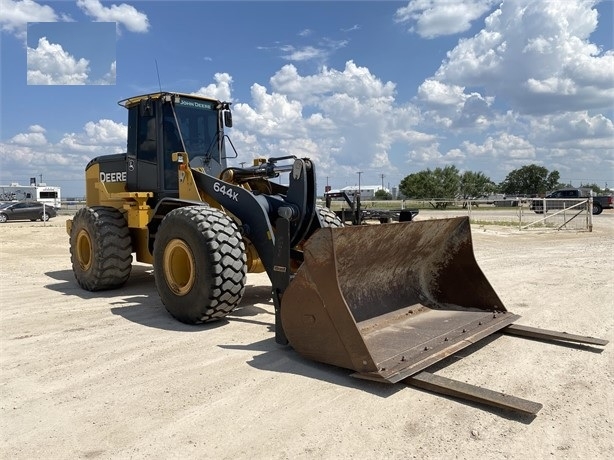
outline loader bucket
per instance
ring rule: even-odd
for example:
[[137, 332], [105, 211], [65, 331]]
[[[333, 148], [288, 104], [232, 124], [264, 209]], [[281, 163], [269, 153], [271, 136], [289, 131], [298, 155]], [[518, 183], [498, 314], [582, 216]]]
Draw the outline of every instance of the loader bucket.
[[281, 321], [290, 346], [307, 358], [356, 371], [355, 376], [394, 383], [412, 375], [510, 324], [520, 317], [508, 312], [477, 264], [474, 256], [468, 217], [425, 221], [320, 229], [305, 243], [303, 263], [283, 295], [281, 306]]

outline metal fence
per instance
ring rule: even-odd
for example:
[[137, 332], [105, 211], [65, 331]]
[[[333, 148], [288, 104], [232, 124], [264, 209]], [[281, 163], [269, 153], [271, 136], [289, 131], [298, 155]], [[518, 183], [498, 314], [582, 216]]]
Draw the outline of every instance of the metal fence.
[[592, 231], [592, 198], [584, 199], [559, 199], [523, 198], [504, 202], [495, 203], [483, 201], [473, 201], [465, 203], [467, 214], [473, 223], [484, 224], [494, 224], [514, 226], [522, 231], [541, 230], [555, 230]]
[[521, 230], [551, 228], [558, 230], [581, 230], [592, 231], [592, 227], [593, 207], [592, 198], [580, 199], [554, 199], [536, 198], [529, 201], [529, 212], [524, 215], [525, 219], [522, 218], [524, 214], [520, 213], [519, 224]]
[[85, 206], [85, 201], [62, 201], [61, 207], [58, 211], [62, 214], [73, 214], [78, 210]]
[[[584, 199], [570, 199], [512, 198], [493, 202], [485, 200], [416, 200], [362, 201], [362, 208], [366, 210], [381, 209], [396, 210], [419, 209], [419, 219], [442, 218], [460, 216], [468, 216], [473, 224], [486, 225], [500, 225], [514, 227], [522, 231], [551, 230], [592, 231], [593, 226], [592, 215], [592, 198]], [[71, 215], [86, 204], [81, 201], [62, 202], [61, 214]], [[330, 209], [337, 211], [346, 207], [342, 201], [333, 201]], [[319, 206], [325, 206], [324, 201], [318, 201]]]
[[[559, 230], [592, 231], [592, 199], [549, 199], [545, 200], [541, 198], [510, 198], [503, 200], [496, 201], [480, 200], [459, 200], [453, 199], [445, 200], [437, 199], [425, 200], [381, 201], [362, 201], [362, 208], [366, 210], [375, 209], [419, 209], [418, 219], [442, 218], [460, 216], [469, 216], [473, 224], [488, 225], [500, 225], [514, 227], [521, 231], [544, 230]], [[333, 202], [331, 208], [337, 211], [344, 207], [343, 202]]]

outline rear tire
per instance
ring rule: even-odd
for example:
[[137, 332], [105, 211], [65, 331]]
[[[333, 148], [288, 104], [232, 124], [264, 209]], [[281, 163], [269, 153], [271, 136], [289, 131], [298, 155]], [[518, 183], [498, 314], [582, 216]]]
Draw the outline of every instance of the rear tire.
[[132, 250], [130, 234], [127, 223], [121, 211], [110, 207], [86, 207], [79, 210], [74, 216], [70, 236], [70, 248], [72, 268], [78, 284], [84, 289], [90, 291], [96, 291], [112, 289], [120, 287], [126, 282], [130, 275], [132, 262]]
[[189, 324], [197, 324], [221, 319], [232, 311], [241, 301], [245, 288], [247, 269], [245, 247], [241, 236], [234, 222], [220, 210], [206, 206], [190, 206], [175, 209], [167, 214], [160, 225], [154, 243], [154, 273], [157, 290], [166, 309], [174, 317], [180, 321]]
[[592, 212], [593, 215], [597, 215], [601, 214], [603, 210], [602, 206], [598, 203], [593, 203], [593, 207]]

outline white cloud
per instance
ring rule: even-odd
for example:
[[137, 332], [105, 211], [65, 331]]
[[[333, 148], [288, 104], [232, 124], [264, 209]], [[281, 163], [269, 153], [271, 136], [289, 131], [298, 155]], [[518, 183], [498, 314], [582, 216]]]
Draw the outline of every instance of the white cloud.
[[110, 67], [108, 74], [106, 74], [104, 78], [108, 81], [112, 81], [114, 83], [109, 83], [111, 84], [115, 83], [116, 79], [116, 61], [113, 61]]
[[8, 143], [11, 143], [26, 146], [41, 146], [47, 144], [47, 140], [44, 133], [47, 131], [40, 125], [33, 125], [29, 127], [29, 128], [27, 133], [19, 133], [11, 138]]
[[494, 101], [493, 97], [484, 97], [476, 92], [466, 93], [464, 87], [456, 85], [449, 85], [433, 79], [426, 79], [418, 89], [417, 100], [426, 110], [425, 114], [438, 125], [448, 128], [470, 128], [483, 129], [489, 126], [493, 120], [491, 107]]
[[61, 20], [69, 20], [69, 18], [63, 15], [59, 16], [52, 7], [46, 5], [42, 5], [31, 0], [16, 1], [10, 0], [0, 0], [0, 22], [2, 31], [14, 34], [19, 38], [26, 38], [26, 28], [28, 22], [55, 22]]
[[530, 136], [532, 141], [545, 147], [562, 149], [567, 148], [579, 149], [586, 148], [599, 148], [604, 150], [602, 155], [614, 160], [614, 122], [601, 114], [590, 116], [587, 111], [556, 114], [542, 117], [531, 117], [529, 121], [530, 125]]
[[269, 94], [263, 85], [254, 84], [251, 88], [253, 107], [247, 104], [237, 104], [235, 110], [244, 123], [242, 127], [249, 131], [253, 131], [257, 134], [277, 139], [288, 139], [294, 137], [300, 137], [305, 135], [302, 116], [302, 104], [297, 101], [289, 100], [287, 96], [277, 93]]
[[433, 38], [444, 35], [454, 34], [466, 31], [471, 27], [471, 23], [489, 11], [496, 0], [466, 0], [462, 1], [454, 0], [412, 0], [404, 7], [398, 9], [395, 14], [395, 22], [409, 24], [409, 31], [414, 32], [425, 38]]
[[542, 164], [550, 169], [558, 169], [569, 180], [610, 176], [614, 170], [614, 130], [612, 120], [598, 111], [611, 109], [614, 104], [614, 53], [610, 50], [602, 50], [588, 40], [597, 27], [597, 15], [593, 1], [554, 1], [506, 0], [485, 19], [485, 28], [472, 37], [460, 40], [434, 75], [426, 79], [419, 87], [415, 101], [421, 109], [422, 121], [415, 126], [418, 131], [437, 134], [436, 138], [408, 149], [408, 157], [415, 168], [429, 167], [435, 164], [451, 163], [466, 169], [484, 171], [496, 181], [502, 180], [509, 171], [530, 163]]
[[[45, 151], [48, 153], [59, 153], [64, 152], [69, 155], [75, 152], [85, 151], [100, 152], [108, 151], [109, 147], [118, 150], [125, 150], [127, 135], [127, 126], [108, 119], [101, 119], [96, 122], [87, 122], [83, 127], [81, 132], [64, 133], [57, 143], [50, 142], [45, 138], [46, 129], [39, 125], [33, 125], [29, 127], [28, 132], [24, 133], [19, 133], [12, 137], [6, 145], [18, 144], [24, 146], [46, 146]], [[69, 146], [68, 151], [63, 148]]]
[[77, 59], [62, 49], [62, 45], [50, 43], [45, 36], [39, 39], [37, 48], [27, 48], [27, 83], [31, 85], [82, 85], [87, 84], [89, 70], [89, 60], [83, 58]]
[[49, 42], [46, 37], [41, 37], [36, 48], [27, 48], [27, 84], [32, 85], [111, 85], [116, 83], [116, 65], [115, 60], [109, 67], [109, 71], [98, 80], [90, 80], [90, 61], [84, 58], [76, 58], [63, 49], [62, 45]]
[[[588, 41], [595, 24], [590, 2], [543, 2], [543, 12], [529, 1], [507, 0], [486, 19], [484, 29], [472, 37], [460, 40], [437, 71], [421, 84], [412, 103], [399, 100], [395, 82], [383, 80], [367, 67], [348, 60], [342, 68], [324, 67], [309, 74], [288, 63], [273, 74], [267, 84], [253, 83], [249, 100], [234, 103], [235, 126], [228, 132], [239, 152], [237, 161], [249, 162], [249, 157], [293, 155], [315, 159], [321, 183], [323, 177], [334, 176], [340, 182], [357, 180], [356, 171], [364, 171], [363, 181], [378, 183], [379, 174], [383, 174], [394, 183], [413, 171], [451, 164], [465, 170], [483, 171], [495, 181], [501, 181], [509, 171], [529, 163], [536, 163], [591, 178], [614, 164], [612, 145], [614, 130], [612, 121], [598, 109], [612, 102], [612, 50], [603, 51]], [[43, 146], [47, 160], [64, 164], [53, 155], [65, 155], [71, 164], [78, 161], [77, 178], [81, 179], [83, 166], [91, 157], [125, 150], [125, 126], [109, 119], [85, 124], [81, 132], [68, 133], [55, 143], [41, 143], [49, 136], [40, 125], [14, 136], [0, 151], [8, 151], [7, 145], [28, 161], [36, 162], [35, 145]], [[195, 93], [232, 102], [233, 78], [229, 73], [217, 73], [211, 83], [205, 84]], [[290, 54], [307, 48], [285, 48]]]
[[116, 84], [116, 61], [113, 61], [110, 66], [109, 71], [101, 78], [95, 82], [94, 83], [94, 84], [101, 85], [112, 85]]
[[303, 61], [315, 59], [322, 59], [327, 56], [327, 52], [323, 49], [311, 46], [307, 46], [298, 48], [292, 45], [286, 45], [279, 48], [283, 53], [282, 58], [286, 60], [293, 61]]
[[303, 77], [299, 75], [296, 67], [290, 64], [284, 66], [269, 80], [274, 91], [281, 92], [293, 98], [304, 100], [310, 103], [318, 103], [337, 93], [341, 93], [360, 100], [367, 100], [380, 99], [392, 102], [395, 92], [395, 84], [391, 82], [383, 83], [365, 67], [358, 66], [352, 61], [347, 61], [343, 71], [324, 67], [319, 73]]
[[427, 165], [430, 168], [444, 163], [443, 156], [440, 152], [438, 143], [434, 143], [424, 146], [418, 146], [410, 150], [408, 154], [408, 163], [413, 164]]
[[15, 181], [16, 177], [6, 176], [13, 171], [44, 171], [47, 177], [52, 176], [54, 181], [65, 180], [82, 183], [85, 166], [93, 157], [126, 151], [127, 126], [107, 119], [102, 119], [96, 122], [89, 122], [85, 124], [80, 132], [66, 133], [56, 142], [47, 140], [44, 134], [46, 130], [40, 125], [30, 126], [27, 133], [19, 133], [12, 137], [8, 142], [0, 143], [0, 162], [3, 166], [2, 173], [2, 182]]
[[116, 145], [126, 142], [127, 128], [124, 124], [115, 122], [108, 119], [102, 119], [97, 122], [89, 122], [84, 126], [82, 134], [77, 136], [82, 144], [101, 145]]
[[125, 3], [119, 5], [113, 4], [108, 7], [103, 6], [99, 0], [77, 0], [77, 5], [84, 13], [98, 22], [116, 22], [123, 25], [128, 30], [132, 32], [143, 33], [148, 31], [150, 26], [147, 15], [139, 11], [134, 7]]
[[214, 76], [215, 83], [211, 83], [205, 87], [202, 87], [193, 94], [216, 99], [221, 101], [230, 102], [232, 101], [231, 93], [232, 91], [232, 77], [227, 73], [216, 73]]
[[470, 157], [480, 157], [503, 158], [520, 159], [526, 162], [530, 162], [535, 159], [536, 155], [535, 147], [527, 140], [519, 136], [507, 133], [500, 133], [494, 137], [488, 136], [482, 144], [477, 144], [466, 141], [463, 145], [463, 149]]
[[390, 152], [394, 143], [403, 143], [432, 137], [413, 128], [419, 119], [419, 114], [410, 106], [394, 106], [395, 85], [390, 82], [382, 82], [367, 69], [348, 61], [343, 70], [323, 68], [316, 74], [301, 76], [293, 65], [286, 65], [271, 78], [271, 91], [261, 84], [254, 84], [251, 89], [251, 102], [237, 104], [234, 108], [236, 122], [232, 132], [233, 141], [240, 150], [256, 155], [274, 156], [285, 155], [307, 156], [315, 160], [320, 171], [330, 171], [356, 178], [356, 171], [376, 168], [382, 173], [398, 173], [390, 157]]
[[562, 1], [552, 0], [537, 2], [529, 0], [507, 0], [485, 20], [485, 28], [473, 37], [460, 40], [457, 46], [447, 54], [447, 58], [430, 80], [454, 87], [479, 87], [487, 94], [496, 94], [498, 101], [511, 106], [521, 113], [543, 114], [569, 110], [574, 111], [606, 108], [614, 106], [614, 54], [611, 49], [603, 52], [594, 44], [589, 41], [589, 36], [597, 28], [597, 11], [593, 8], [595, 1], [571, 0]]
[[343, 32], [349, 32], [356, 31], [361, 29], [361, 25], [357, 24], [354, 24], [354, 25], [348, 28], [341, 28], [340, 30]]
[[434, 79], [430, 78], [422, 83], [418, 89], [418, 98], [425, 104], [434, 107], [451, 107], [455, 108], [461, 105], [466, 100], [467, 96], [464, 92], [464, 87], [456, 85], [446, 84]]
[[[420, 111], [417, 106], [410, 104], [402, 105], [396, 100], [394, 83], [381, 81], [367, 69], [348, 62], [343, 70], [324, 68], [313, 74], [301, 75], [293, 65], [286, 65], [271, 78], [271, 90], [259, 84], [253, 85], [251, 101], [237, 104], [234, 108], [236, 122], [231, 135], [240, 152], [256, 156], [305, 155], [314, 159], [320, 171], [333, 171], [335, 176], [351, 176], [359, 170], [386, 174], [388, 178], [402, 177], [410, 172], [425, 168], [454, 164], [466, 170], [483, 171], [497, 181], [502, 180], [510, 170], [531, 163], [542, 163], [555, 157], [550, 152], [565, 150], [563, 133], [574, 140], [573, 148], [590, 145], [607, 163], [607, 143], [612, 137], [612, 121], [602, 115], [556, 118], [521, 116], [513, 112], [498, 113], [493, 105], [494, 99], [475, 92], [467, 93], [464, 87], [444, 84], [435, 80], [425, 82], [422, 88], [424, 100], [416, 99], [428, 111]], [[444, 120], [443, 113], [449, 113], [449, 129], [442, 131], [440, 123]], [[536, 120], [542, 120], [545, 126], [538, 126]], [[399, 155], [399, 147], [404, 154], [404, 158]]]
[[39, 125], [32, 125], [29, 127], [29, 131], [37, 133], [42, 133], [46, 132], [46, 129]]
[[[338, 50], [347, 46], [349, 40], [334, 40], [327, 38], [323, 38], [312, 44], [299, 46], [292, 44], [269, 46], [256, 46], [260, 50], [273, 50], [279, 52], [282, 59], [295, 62], [315, 61], [319, 65], [324, 65], [330, 56]], [[298, 34], [304, 38], [312, 34], [312, 31], [307, 29]]]
[[[45, 22], [74, 21], [71, 17], [64, 13], [58, 13], [49, 5], [41, 4], [31, 0], [16, 1], [12, 0], [0, 0], [0, 27], [2, 31], [11, 33], [21, 39], [26, 39], [27, 23]], [[150, 26], [147, 15], [139, 11], [131, 5], [123, 3], [119, 5], [112, 4], [108, 7], [103, 6], [99, 0], [77, 0], [77, 6], [88, 16], [97, 22], [115, 22], [122, 25], [131, 32], [143, 33], [148, 31]]]

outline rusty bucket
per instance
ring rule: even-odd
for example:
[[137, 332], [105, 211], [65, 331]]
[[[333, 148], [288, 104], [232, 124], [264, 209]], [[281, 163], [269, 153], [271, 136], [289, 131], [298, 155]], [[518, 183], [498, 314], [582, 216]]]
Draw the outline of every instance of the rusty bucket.
[[356, 376], [380, 381], [397, 382], [418, 372], [457, 351], [511, 324], [519, 316], [508, 313], [475, 260], [468, 217], [400, 223], [320, 229], [305, 243], [303, 263], [283, 295], [281, 307], [281, 319], [286, 336], [294, 349], [307, 358], [356, 371]]

